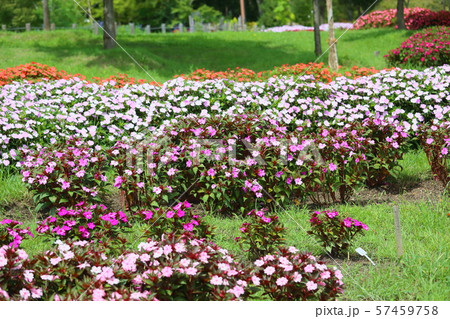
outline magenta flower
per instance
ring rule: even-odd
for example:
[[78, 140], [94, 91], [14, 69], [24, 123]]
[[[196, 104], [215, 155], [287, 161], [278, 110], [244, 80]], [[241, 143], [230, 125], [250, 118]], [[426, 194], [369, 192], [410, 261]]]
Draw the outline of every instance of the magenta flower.
[[335, 163], [330, 163], [328, 167], [330, 171], [335, 171], [337, 169], [337, 165], [333, 164]]

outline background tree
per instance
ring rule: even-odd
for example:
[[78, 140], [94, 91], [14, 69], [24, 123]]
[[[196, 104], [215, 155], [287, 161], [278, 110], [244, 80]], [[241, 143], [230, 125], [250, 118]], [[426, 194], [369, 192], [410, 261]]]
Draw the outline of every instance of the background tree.
[[48, 0], [42, 0], [43, 6], [43, 29], [47, 31], [51, 30], [50, 29], [50, 14], [49, 9]]
[[105, 49], [110, 49], [115, 47], [116, 45], [116, 40], [115, 42], [116, 34], [115, 26], [114, 9], [113, 0], [105, 0], [103, 1], [104, 7], [104, 27], [103, 25], [104, 30], [103, 34], [104, 46]]
[[329, 31], [329, 57], [328, 55], [329, 66], [331, 70], [336, 71], [338, 70], [338, 63], [337, 48], [336, 41], [334, 33], [334, 24], [333, 9], [333, 5], [332, 0], [326, 0], [327, 10], [328, 21]]
[[320, 13], [319, 0], [313, 0], [314, 21], [314, 36], [315, 50], [315, 54], [318, 58], [322, 53], [321, 41], [320, 30]]
[[397, 0], [397, 23], [398, 29], [404, 30], [406, 29], [404, 15], [404, 0]]

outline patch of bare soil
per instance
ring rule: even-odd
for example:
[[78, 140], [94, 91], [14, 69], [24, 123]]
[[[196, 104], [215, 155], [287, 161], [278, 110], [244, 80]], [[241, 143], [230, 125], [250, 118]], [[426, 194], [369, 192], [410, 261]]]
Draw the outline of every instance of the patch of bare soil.
[[352, 203], [359, 205], [364, 205], [376, 203], [386, 203], [402, 201], [407, 201], [440, 200], [444, 194], [444, 188], [441, 182], [430, 180], [426, 180], [422, 181], [414, 181], [399, 183], [386, 183], [386, 184], [376, 188], [362, 190], [354, 194]]
[[35, 206], [32, 200], [19, 201], [2, 206], [0, 206], [0, 219], [11, 219], [23, 222], [28, 222], [26, 221], [34, 220], [39, 217], [35, 212]]

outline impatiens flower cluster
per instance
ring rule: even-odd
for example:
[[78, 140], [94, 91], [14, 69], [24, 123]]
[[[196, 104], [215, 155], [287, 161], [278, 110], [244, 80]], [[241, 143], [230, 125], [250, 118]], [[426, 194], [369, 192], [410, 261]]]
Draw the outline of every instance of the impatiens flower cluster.
[[39, 222], [36, 231], [41, 234], [45, 234], [57, 238], [86, 239], [103, 239], [111, 237], [121, 229], [125, 228], [130, 226], [127, 215], [123, 211], [113, 212], [109, 211], [105, 205], [101, 204], [90, 205], [82, 202], [77, 204], [74, 208], [66, 208], [64, 207], [58, 208], [55, 216], [50, 216]]
[[363, 230], [369, 230], [368, 226], [357, 220], [349, 217], [341, 217], [337, 211], [314, 211], [310, 220], [311, 229], [308, 234], [313, 235], [330, 255], [334, 257], [337, 257], [347, 253], [352, 244], [352, 241], [356, 235], [363, 234]]
[[447, 159], [449, 158], [450, 146], [450, 122], [445, 122], [438, 124], [429, 124], [421, 126], [421, 129], [418, 135], [421, 144], [427, 156], [428, 161], [431, 167], [431, 170], [435, 179], [441, 181], [444, 187], [446, 187], [450, 181], [450, 174], [448, 168]]
[[[268, 71], [256, 72], [252, 70], [238, 67], [236, 69], [219, 72], [203, 69], [198, 69], [187, 75], [183, 74], [175, 76], [175, 78], [180, 77], [187, 80], [199, 81], [223, 79], [233, 80], [238, 82], [259, 81], [267, 80], [273, 77], [298, 76], [307, 76], [302, 78], [302, 81], [310, 81], [314, 80], [328, 83], [338, 77], [343, 76], [355, 79], [359, 77], [375, 74], [375, 73], [380, 72], [374, 68], [367, 68], [354, 66], [348, 71], [340, 73], [331, 71], [322, 63], [314, 63], [300, 63], [292, 65], [285, 64], [280, 67], [276, 67], [272, 70]], [[277, 30], [290, 31], [284, 28], [278, 29], [273, 29], [274, 32], [283, 32]], [[348, 25], [343, 25], [343, 28], [347, 29]], [[288, 27], [294, 29], [297, 27]], [[300, 30], [291, 30], [295, 32]]]
[[286, 230], [276, 215], [266, 216], [267, 210], [252, 210], [246, 215], [250, 218], [249, 222], [243, 223], [240, 229], [241, 233], [242, 233], [240, 237], [236, 237], [235, 240], [245, 252], [247, 252], [249, 259], [255, 259], [274, 251], [285, 242], [284, 237]]
[[180, 235], [186, 233], [199, 238], [204, 238], [213, 239], [213, 230], [214, 228], [203, 221], [201, 215], [204, 215], [200, 211], [193, 208], [189, 202], [185, 201], [184, 202], [180, 202], [171, 207], [161, 207], [150, 210], [139, 211], [135, 213], [134, 220], [144, 226], [143, 234], [149, 238], [159, 239], [166, 234], [171, 233]]
[[389, 52], [385, 57], [388, 63], [393, 66], [410, 65], [422, 67], [439, 66], [449, 63], [450, 59], [450, 27], [443, 26], [434, 28], [427, 29], [413, 35], [403, 42], [400, 47]]
[[24, 238], [34, 237], [29, 228], [24, 229], [19, 226], [23, 223], [13, 220], [9, 219], [0, 220], [0, 246], [7, 245], [14, 248], [18, 248]]
[[105, 156], [99, 152], [100, 147], [92, 147], [93, 143], [85, 142], [79, 139], [69, 139], [67, 142], [43, 148], [35, 151], [28, 148], [21, 148], [21, 161], [18, 165], [21, 169], [22, 179], [30, 189], [36, 191], [35, 201], [41, 211], [54, 211], [57, 207], [67, 206], [71, 207], [82, 201], [95, 202], [98, 194], [103, 191], [106, 184], [107, 178], [105, 174]]
[[255, 268], [252, 273], [253, 275], [251, 279], [254, 285], [262, 287], [264, 294], [269, 296], [273, 300], [281, 301], [296, 300], [335, 300], [343, 291], [342, 273], [335, 268], [329, 268], [322, 261], [317, 261], [315, 257], [308, 253], [299, 253], [298, 248], [292, 247], [280, 247], [278, 251], [264, 256], [258, 259], [254, 262]]
[[[266, 32], [285, 32], [289, 31], [293, 32], [302, 31], [313, 31], [314, 27], [309, 26], [297, 25], [285, 25], [283, 26], [279, 26], [270, 28], [263, 30]], [[351, 29], [353, 28], [353, 24], [351, 23], [335, 22], [334, 24], [334, 28], [337, 29]], [[319, 26], [320, 31], [328, 31], [329, 27], [328, 24], [323, 24]]]
[[[450, 26], [450, 11], [442, 11], [436, 12], [423, 8], [405, 8], [404, 13], [405, 25], [407, 29], [416, 30], [431, 26]], [[397, 9], [387, 9], [389, 10], [374, 11], [366, 15], [364, 15], [357, 20], [354, 25], [354, 29], [364, 29], [390, 27], [396, 27], [396, 21]]]

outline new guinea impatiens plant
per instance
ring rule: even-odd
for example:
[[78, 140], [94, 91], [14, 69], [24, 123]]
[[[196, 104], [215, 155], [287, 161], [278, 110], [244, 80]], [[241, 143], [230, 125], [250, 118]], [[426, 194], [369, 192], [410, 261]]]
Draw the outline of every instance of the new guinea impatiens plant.
[[18, 248], [20, 245], [23, 239], [33, 238], [34, 236], [28, 227], [25, 229], [20, 226], [24, 223], [9, 219], [0, 220], [0, 246], [7, 245], [14, 248]]
[[418, 133], [419, 140], [430, 164], [432, 173], [435, 179], [441, 181], [444, 187], [446, 187], [450, 181], [449, 164], [448, 166], [447, 160], [449, 156], [450, 148], [450, 122], [445, 122], [440, 124], [433, 124], [423, 125]]
[[202, 212], [197, 209], [193, 208], [189, 202], [186, 201], [178, 203], [172, 207], [161, 207], [150, 210], [139, 211], [134, 214], [133, 220], [142, 226], [142, 233], [141, 237], [151, 238], [157, 240], [161, 239], [166, 234], [170, 233], [180, 235], [184, 233], [189, 233], [198, 238], [213, 239], [214, 235], [214, 227], [208, 224], [202, 220]]
[[132, 282], [136, 289], [143, 291], [153, 291], [157, 300], [198, 300], [206, 301], [211, 300], [246, 300], [255, 292], [255, 288], [250, 285], [250, 269], [238, 262], [225, 250], [215, 244], [204, 239], [198, 239], [189, 234], [175, 235], [169, 233], [157, 242], [148, 238], [147, 242], [143, 242], [138, 245], [138, 252], [132, 252], [121, 256], [118, 261], [122, 272], [133, 277]]
[[429, 28], [413, 35], [403, 42], [400, 47], [390, 51], [387, 55], [384, 56], [389, 65], [394, 66], [410, 65], [422, 67], [428, 67], [444, 65], [449, 63], [450, 59], [450, 27], [440, 26], [442, 27]]
[[54, 213], [58, 207], [73, 207], [80, 202], [84, 201], [92, 203], [101, 201], [98, 196], [100, 192], [103, 192], [106, 185], [107, 178], [105, 174], [105, 158], [99, 150], [101, 147], [91, 147], [90, 143], [75, 138], [67, 140], [65, 143], [60, 143], [37, 150], [33, 150], [28, 148], [21, 148], [20, 153], [21, 161], [19, 164], [24, 181], [30, 190], [34, 192], [34, 200], [36, 204], [36, 210], [43, 212], [49, 212]]
[[32, 280], [31, 284], [34, 289], [41, 289], [42, 293], [39, 297], [28, 294], [29, 300], [70, 301], [76, 301], [91, 300], [95, 301], [108, 300], [154, 300], [154, 295], [149, 291], [142, 291], [135, 289], [132, 283], [133, 276], [120, 270], [117, 265], [115, 255], [111, 255], [108, 247], [111, 243], [106, 239], [102, 242], [95, 242], [84, 240], [68, 240], [63, 241], [59, 240], [55, 241], [56, 246], [51, 250], [37, 254], [33, 258], [34, 263]]
[[37, 233], [54, 238], [78, 240], [108, 241], [110, 243], [109, 248], [120, 250], [125, 242], [123, 234], [127, 232], [131, 226], [129, 222], [127, 214], [122, 211], [110, 211], [104, 204], [89, 204], [82, 202], [77, 204], [72, 208], [59, 207], [54, 216], [49, 216], [42, 221], [38, 222], [36, 229]]
[[[404, 15], [406, 29], [415, 30], [431, 26], [450, 26], [450, 12], [444, 10], [437, 12], [423, 8], [404, 8]], [[357, 19], [357, 20], [353, 26], [354, 29], [367, 29], [374, 28], [397, 27], [396, 9], [387, 9], [389, 10], [374, 11]]]
[[0, 301], [17, 300], [26, 300], [31, 297], [39, 299], [43, 293], [42, 289], [33, 285], [34, 270], [34, 262], [29, 259], [26, 251], [12, 246], [2, 245], [0, 248]]
[[44, 291], [38, 299], [47, 300], [212, 300], [244, 300], [254, 293], [256, 289], [250, 285], [250, 270], [234, 260], [227, 251], [204, 239], [198, 239], [188, 234], [176, 235], [168, 233], [158, 241], [150, 240], [138, 244], [138, 250], [124, 251], [118, 256], [109, 255], [107, 250], [108, 242], [94, 243], [87, 241], [57, 241], [55, 249], [36, 255], [34, 259], [36, 264], [33, 270], [32, 287]]
[[348, 252], [349, 249], [355, 236], [359, 234], [364, 234], [362, 230], [369, 230], [368, 226], [355, 219], [348, 217], [345, 218], [336, 211], [314, 211], [310, 220], [311, 230], [306, 233], [314, 236], [328, 253], [333, 257], [338, 257]]
[[284, 243], [286, 230], [277, 215], [266, 215], [267, 210], [256, 210], [256, 209], [249, 212], [246, 216], [250, 216], [250, 221], [242, 224], [240, 230], [242, 234], [240, 237], [236, 237], [235, 240], [240, 246], [247, 253], [250, 260], [256, 259], [262, 256], [273, 252]]
[[327, 267], [323, 262], [319, 261], [309, 253], [299, 253], [299, 249], [292, 247], [280, 247], [278, 251], [261, 257], [254, 262], [254, 268], [251, 279], [253, 284], [262, 289], [264, 295], [268, 295], [272, 300], [281, 301], [304, 300], [319, 300], [321, 301], [334, 300], [343, 293], [342, 273], [334, 267], [332, 268]]

